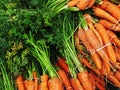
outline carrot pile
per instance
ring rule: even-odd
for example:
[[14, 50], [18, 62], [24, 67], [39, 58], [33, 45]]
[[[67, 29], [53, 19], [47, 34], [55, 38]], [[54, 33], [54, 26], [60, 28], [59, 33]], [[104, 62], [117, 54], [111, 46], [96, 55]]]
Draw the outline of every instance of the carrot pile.
[[[39, 62], [42, 69], [42, 73], [39, 78], [36, 71], [34, 71], [32, 75], [32, 80], [24, 80], [22, 76], [21, 75], [16, 78], [16, 82], [18, 90], [106, 90], [106, 82], [108, 82], [113, 85], [119, 88], [120, 88], [120, 40], [118, 34], [115, 34], [120, 32], [120, 7], [115, 4], [114, 4], [108, 0], [102, 0], [98, 3], [94, 3], [98, 1], [96, 0], [71, 0], [67, 3], [68, 7], [75, 7], [79, 8], [79, 11], [77, 11], [77, 15], [75, 16], [79, 17], [80, 24], [78, 25], [77, 30], [73, 30], [76, 28], [71, 23], [67, 17], [67, 13], [63, 21], [63, 25], [61, 29], [61, 30], [63, 37], [63, 47], [62, 49], [64, 53], [63, 52], [63, 57], [58, 57], [55, 64], [52, 64], [49, 57], [48, 48], [46, 45], [44, 40], [39, 40], [39, 44], [33, 40], [33, 38], [30, 33], [31, 38], [27, 38], [27, 42], [32, 46], [31, 51], [31, 52], [35, 59]], [[91, 13], [81, 12], [83, 11], [90, 8], [93, 10], [93, 15], [89, 14]], [[97, 21], [94, 20], [97, 18]]]

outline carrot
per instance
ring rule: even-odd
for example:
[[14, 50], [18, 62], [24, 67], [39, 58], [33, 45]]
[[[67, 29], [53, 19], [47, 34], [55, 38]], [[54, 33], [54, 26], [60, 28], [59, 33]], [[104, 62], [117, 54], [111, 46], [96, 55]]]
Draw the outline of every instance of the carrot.
[[90, 0], [79, 0], [78, 4], [77, 2], [77, 7], [81, 10], [85, 10], [89, 4], [90, 2]]
[[107, 29], [120, 32], [120, 25], [116, 24], [115, 24], [104, 19], [100, 19], [99, 23], [100, 23]]
[[16, 83], [18, 90], [25, 90], [25, 87], [23, 77], [24, 76], [20, 75], [18, 77], [17, 75], [16, 82]]
[[40, 84], [41, 90], [49, 90], [48, 87], [48, 79], [49, 79], [47, 74], [43, 74], [41, 77], [41, 83]]
[[84, 89], [81, 84], [77, 78], [71, 78], [70, 81], [72, 86], [74, 90], [84, 90]]
[[120, 71], [118, 71], [114, 73], [114, 75], [119, 81], [120, 83]]
[[68, 64], [66, 62], [64, 58], [60, 58], [59, 56], [58, 61], [59, 65], [61, 66], [64, 71], [68, 74], [69, 72]]
[[100, 85], [105, 86], [105, 83], [104, 78], [103, 78], [99, 76], [95, 76], [95, 80], [96, 82], [102, 84]]
[[115, 33], [109, 30], [108, 32], [107, 32], [110, 38], [113, 43], [114, 44], [118, 47], [120, 48], [120, 41]]
[[64, 70], [60, 69], [59, 71], [58, 69], [58, 74], [60, 78], [61, 79], [64, 86], [65, 86], [66, 90], [73, 90], [71, 86], [70, 82]]
[[72, 0], [70, 1], [66, 4], [70, 7], [71, 7], [75, 6], [78, 2], [78, 0]]
[[110, 82], [111, 80], [111, 84], [112, 82], [115, 86], [120, 87], [120, 83], [116, 77], [111, 74], [107, 74], [109, 75], [107, 77]]
[[103, 18], [113, 23], [117, 23], [117, 20], [112, 16], [104, 10], [98, 7], [93, 7], [94, 14], [99, 17]]
[[80, 82], [85, 90], [93, 90], [92, 87], [91, 83], [89, 79], [88, 72], [87, 70], [84, 71], [77, 74], [78, 76], [78, 78]]
[[38, 90], [38, 79], [37, 74], [34, 70], [33, 75], [35, 83], [35, 90]]
[[112, 16], [118, 20], [120, 19], [120, 10], [117, 5], [114, 4], [108, 1], [103, 1], [101, 5], [101, 8], [105, 10], [111, 14]]
[[101, 69], [101, 62], [100, 58], [96, 52], [93, 51], [95, 51], [92, 47], [88, 41], [82, 28], [78, 30], [78, 36], [79, 38], [83, 43], [88, 50], [88, 51], [93, 52], [95, 53], [91, 53], [91, 55], [96, 66], [100, 69]]
[[88, 6], [88, 8], [91, 8], [94, 4], [96, 0], [91, 0]]
[[54, 65], [59, 68], [62, 69], [58, 62], [54, 62], [56, 63]]
[[96, 81], [95, 86], [96, 86], [98, 90], [106, 90], [104, 86], [101, 84], [97, 82]]
[[50, 78], [48, 81], [48, 84], [49, 90], [64, 90], [62, 83], [62, 82], [59, 78], [55, 77], [54, 78]]
[[102, 38], [104, 45], [108, 44], [109, 42], [109, 45], [105, 47], [106, 50], [108, 54], [108, 57], [114, 62], [116, 62], [116, 58], [114, 49], [113, 48], [108, 35], [106, 30], [102, 24], [98, 23], [97, 22], [94, 26], [99, 33]]
[[38, 85], [38, 90], [41, 90], [41, 84]]
[[30, 80], [29, 79], [28, 84], [27, 90], [35, 90], [35, 81], [34, 80]]
[[27, 90], [28, 86], [29, 79], [28, 81], [28, 79], [24, 81], [25, 89], [26, 90]]

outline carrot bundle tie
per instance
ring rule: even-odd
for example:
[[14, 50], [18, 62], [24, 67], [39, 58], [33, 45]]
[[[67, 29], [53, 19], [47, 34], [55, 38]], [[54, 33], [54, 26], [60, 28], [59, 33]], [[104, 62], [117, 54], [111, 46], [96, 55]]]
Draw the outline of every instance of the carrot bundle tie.
[[119, 27], [117, 27], [115, 31], [118, 31], [119, 28], [120, 26], [119, 24], [120, 20], [119, 18], [117, 21], [111, 28], [115, 28], [118, 24]]

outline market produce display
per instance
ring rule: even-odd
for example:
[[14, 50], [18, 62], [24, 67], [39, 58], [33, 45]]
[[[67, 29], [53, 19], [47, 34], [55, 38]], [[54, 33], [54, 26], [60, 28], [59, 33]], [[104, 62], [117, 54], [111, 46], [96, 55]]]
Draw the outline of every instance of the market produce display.
[[120, 88], [120, 0], [28, 0], [4, 0], [0, 2], [0, 90], [116, 90]]

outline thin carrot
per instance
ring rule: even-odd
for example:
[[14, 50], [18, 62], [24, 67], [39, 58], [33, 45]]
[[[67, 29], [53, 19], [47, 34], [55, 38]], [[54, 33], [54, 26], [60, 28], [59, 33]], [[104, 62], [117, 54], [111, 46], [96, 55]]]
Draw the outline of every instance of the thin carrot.
[[100, 19], [99, 23], [100, 23], [107, 29], [120, 32], [120, 25], [116, 24], [115, 24], [104, 19]]
[[97, 82], [96, 81], [95, 86], [96, 86], [98, 90], [106, 90], [104, 86], [101, 84]]
[[103, 18], [113, 23], [117, 23], [117, 20], [112, 16], [104, 10], [98, 7], [93, 7], [94, 13], [96, 16]]
[[120, 41], [115, 33], [109, 30], [110, 31], [107, 31], [108, 34], [110, 38], [113, 43], [114, 44], [118, 47], [120, 48]]
[[27, 90], [35, 90], [35, 81], [33, 80], [29, 80], [28, 82], [28, 86]]
[[71, 78], [70, 81], [72, 86], [74, 90], [84, 90], [84, 89], [77, 78]]
[[72, 0], [70, 1], [66, 4], [70, 7], [71, 7], [75, 6], [78, 2], [78, 0]]
[[57, 59], [59, 64], [66, 73], [70, 73], [69, 72], [68, 64], [67, 64], [65, 59], [63, 58], [58, 57], [58, 59]]
[[85, 71], [78, 73], [78, 78], [80, 82], [85, 90], [93, 90], [92, 87], [91, 83], [89, 79], [88, 72], [86, 69]]
[[89, 4], [90, 2], [90, 0], [79, 0], [78, 4], [77, 2], [77, 7], [81, 10], [85, 10]]
[[53, 77], [55, 78], [51, 78], [48, 80], [48, 84], [49, 90], [64, 90], [62, 83], [62, 81], [57, 77]]
[[41, 90], [41, 85], [39, 83], [38, 88], [38, 90]]
[[[82, 28], [78, 30], [78, 36], [79, 38], [83, 43], [88, 50], [89, 51], [90, 51], [92, 57], [94, 62], [99, 69], [101, 69], [101, 62], [100, 58], [96, 52], [95, 51], [93, 47], [92, 49], [92, 47], [88, 41], [85, 35], [85, 33]], [[92, 53], [93, 52], [95, 53]]]
[[120, 19], [120, 10], [117, 5], [116, 5], [109, 1], [103, 1], [101, 5], [101, 8], [105, 10], [111, 14], [112, 16], [118, 20]]
[[118, 71], [114, 73], [114, 75], [119, 81], [120, 83], [120, 71]]
[[94, 4], [96, 0], [91, 0], [89, 4], [88, 3], [88, 8], [91, 8]]
[[20, 75], [16, 78], [16, 83], [18, 90], [25, 90], [25, 87], [23, 77], [24, 76]]
[[29, 79], [28, 81], [28, 79], [24, 81], [25, 89], [26, 90], [27, 90], [28, 86]]
[[105, 86], [106, 85], [103, 77], [99, 76], [96, 75], [95, 77], [95, 81], [99, 83], [103, 86]]
[[58, 69], [58, 74], [60, 78], [61, 79], [64, 86], [65, 86], [66, 90], [73, 90], [69, 80], [67, 75], [64, 70], [60, 69], [59, 71]]
[[115, 86], [120, 87], [120, 83], [116, 77], [111, 74], [107, 74], [109, 75], [107, 77], [110, 82], [111, 80], [111, 84], [112, 82]]
[[38, 79], [37, 74], [34, 70], [33, 75], [35, 83], [35, 90], [38, 90]]
[[99, 33], [102, 38], [104, 45], [107, 45], [109, 42], [109, 45], [105, 47], [106, 50], [108, 54], [108, 57], [114, 62], [116, 62], [116, 59], [115, 52], [110, 41], [109, 37], [107, 33], [107, 31], [102, 24], [98, 23], [97, 22], [94, 26]]
[[40, 84], [41, 90], [49, 90], [48, 85], [48, 80], [49, 78], [47, 74], [43, 74], [42, 76], [41, 74], [41, 83]]

